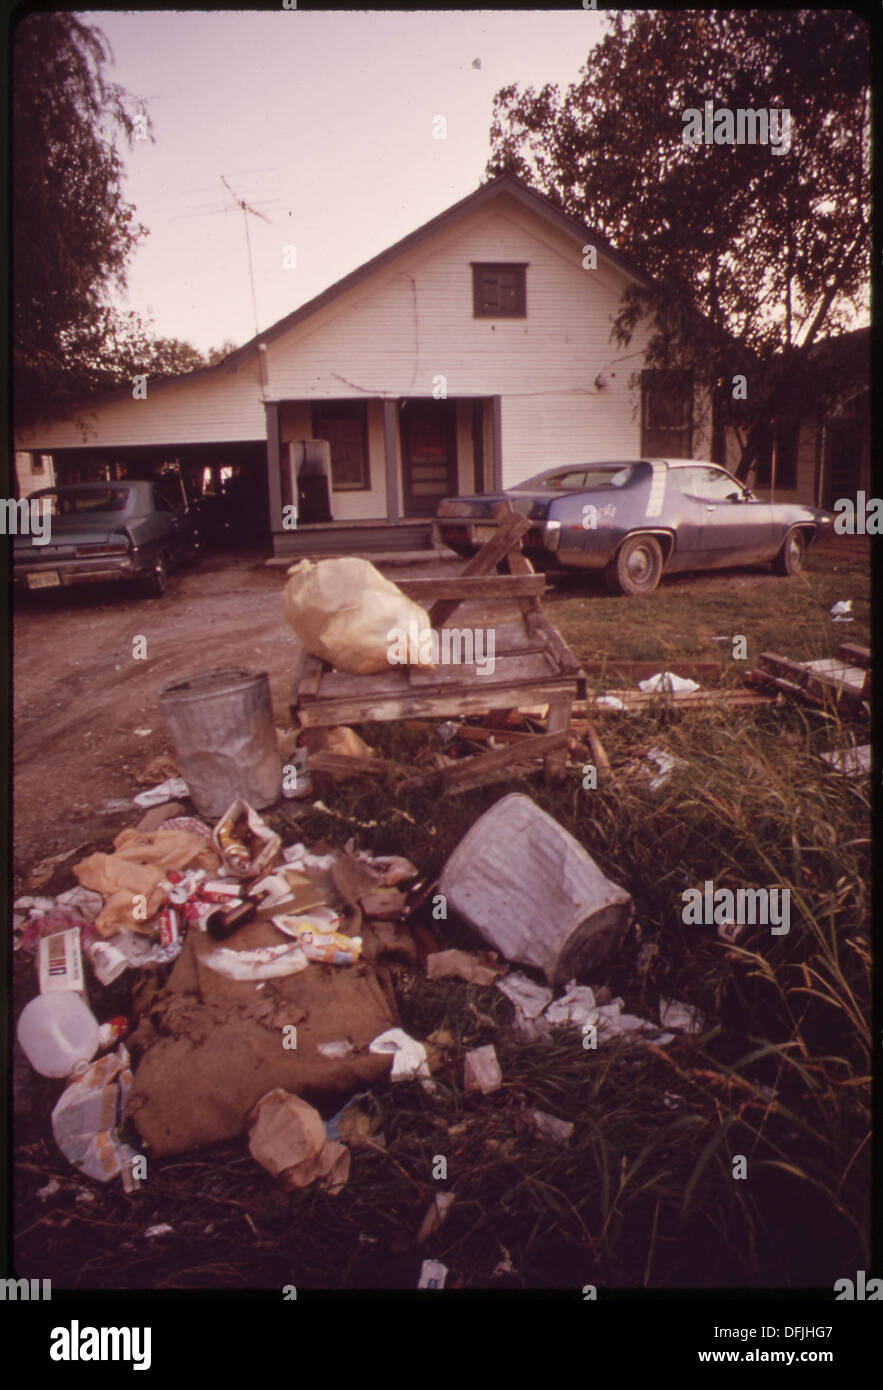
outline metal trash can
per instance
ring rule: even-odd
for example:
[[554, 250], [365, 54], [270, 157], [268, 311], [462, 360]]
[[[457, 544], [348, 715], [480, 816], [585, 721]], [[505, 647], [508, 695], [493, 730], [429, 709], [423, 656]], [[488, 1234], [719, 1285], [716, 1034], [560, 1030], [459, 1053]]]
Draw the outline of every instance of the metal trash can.
[[238, 798], [243, 798], [258, 810], [272, 804], [281, 795], [281, 767], [267, 674], [238, 667], [227, 667], [198, 672], [167, 685], [160, 694], [160, 705], [172, 737], [180, 771], [189, 788], [192, 801], [201, 815], [217, 818]]

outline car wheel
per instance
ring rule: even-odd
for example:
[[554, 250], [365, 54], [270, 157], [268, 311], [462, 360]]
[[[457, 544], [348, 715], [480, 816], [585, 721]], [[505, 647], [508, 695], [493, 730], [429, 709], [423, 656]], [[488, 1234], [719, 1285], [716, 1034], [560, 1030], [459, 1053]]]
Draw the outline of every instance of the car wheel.
[[804, 562], [806, 543], [803, 531], [799, 530], [789, 532], [774, 562], [774, 569], [776, 573], [787, 576], [796, 575], [802, 571]]
[[664, 560], [662, 549], [655, 536], [639, 535], [625, 539], [605, 573], [608, 589], [614, 593], [628, 595], [649, 594], [655, 590], [661, 578]]
[[152, 569], [143, 586], [143, 597], [156, 598], [163, 596], [168, 582], [168, 569], [166, 557], [164, 552], [158, 552]]

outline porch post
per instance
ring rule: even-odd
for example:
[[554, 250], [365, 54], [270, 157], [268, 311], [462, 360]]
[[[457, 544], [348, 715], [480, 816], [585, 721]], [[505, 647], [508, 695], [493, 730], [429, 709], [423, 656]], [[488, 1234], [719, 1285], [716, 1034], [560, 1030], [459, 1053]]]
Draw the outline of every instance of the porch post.
[[501, 396], [497, 395], [492, 398], [493, 404], [492, 449], [492, 491], [503, 491], [502, 446], [502, 419]]
[[387, 519], [390, 523], [400, 519], [398, 477], [397, 424], [398, 407], [396, 400], [383, 400], [383, 407], [386, 495]]
[[267, 428], [267, 453], [269, 513], [271, 533], [275, 536], [283, 530], [280, 455], [279, 420], [279, 402], [265, 401]]

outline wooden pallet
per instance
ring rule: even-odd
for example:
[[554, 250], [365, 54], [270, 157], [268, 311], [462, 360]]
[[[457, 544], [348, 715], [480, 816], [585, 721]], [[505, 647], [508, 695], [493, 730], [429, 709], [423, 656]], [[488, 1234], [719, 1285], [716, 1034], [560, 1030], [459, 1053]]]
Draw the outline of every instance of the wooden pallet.
[[[507, 620], [495, 623], [494, 672], [481, 671], [482, 662], [454, 662], [433, 668], [394, 666], [378, 674], [356, 675], [337, 671], [320, 659], [304, 653], [295, 682], [291, 716], [302, 727], [326, 727], [378, 721], [460, 716], [494, 710], [508, 711], [527, 705], [549, 705], [546, 731], [504, 749], [485, 754], [410, 779], [409, 786], [438, 784], [458, 791], [505, 778], [516, 768], [531, 768], [535, 759], [552, 779], [564, 776], [571, 708], [575, 698], [585, 697], [586, 681], [578, 662], [543, 612], [540, 599], [546, 583], [520, 552], [520, 537], [531, 523], [507, 503], [498, 503], [493, 511], [499, 523], [495, 534], [467, 564], [459, 575], [402, 580], [399, 587], [429, 612], [431, 624], [440, 637], [463, 601], [479, 599], [508, 605]], [[307, 762], [317, 772], [331, 771], [324, 754]], [[491, 572], [505, 558], [510, 574]]]
[[853, 716], [867, 715], [866, 703], [870, 700], [871, 673], [869, 648], [845, 642], [838, 648], [836, 656], [803, 663], [794, 661], [771, 652], [762, 652], [758, 659], [760, 668], [747, 671], [744, 678], [749, 685], [788, 694], [821, 708], [838, 708]]

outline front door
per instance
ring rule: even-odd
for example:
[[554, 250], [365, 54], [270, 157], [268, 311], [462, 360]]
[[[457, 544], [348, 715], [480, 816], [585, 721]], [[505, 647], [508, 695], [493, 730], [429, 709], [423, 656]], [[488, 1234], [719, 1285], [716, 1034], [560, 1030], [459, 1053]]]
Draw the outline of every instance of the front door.
[[434, 517], [440, 499], [457, 493], [456, 422], [456, 403], [446, 400], [411, 400], [405, 402], [400, 412], [402, 451], [404, 517]]

